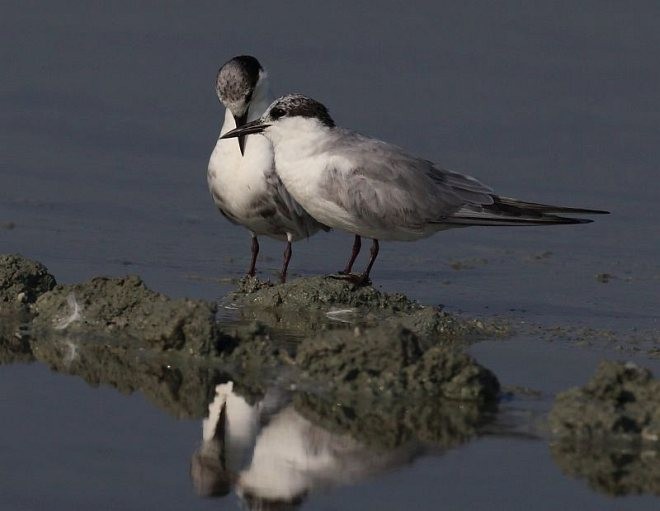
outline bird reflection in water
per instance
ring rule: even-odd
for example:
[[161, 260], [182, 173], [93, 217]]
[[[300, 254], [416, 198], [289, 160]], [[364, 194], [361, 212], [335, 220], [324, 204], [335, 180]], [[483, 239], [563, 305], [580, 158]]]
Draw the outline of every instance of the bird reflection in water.
[[200, 496], [225, 496], [233, 489], [249, 509], [289, 509], [297, 507], [309, 493], [319, 489], [354, 483], [412, 461], [422, 450], [418, 442], [409, 442], [386, 449], [370, 447], [346, 434], [332, 432], [312, 422], [300, 414], [291, 402], [291, 396], [282, 391], [272, 390], [260, 401], [252, 405], [234, 391], [233, 382], [217, 385], [215, 398], [209, 406], [209, 417], [203, 421], [203, 442], [191, 459], [191, 477], [196, 490]]

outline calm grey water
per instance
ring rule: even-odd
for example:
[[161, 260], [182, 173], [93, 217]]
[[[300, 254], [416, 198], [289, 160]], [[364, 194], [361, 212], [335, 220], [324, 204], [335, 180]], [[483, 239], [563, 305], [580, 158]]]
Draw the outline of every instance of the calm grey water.
[[[301, 91], [328, 104], [337, 123], [394, 142], [449, 168], [470, 173], [506, 195], [530, 200], [612, 210], [613, 214], [589, 225], [549, 228], [456, 230], [413, 244], [383, 243], [373, 279], [385, 289], [401, 291], [420, 300], [478, 316], [500, 315], [529, 323], [614, 330], [624, 341], [632, 332], [658, 333], [660, 275], [658, 172], [660, 161], [660, 5], [656, 2], [495, 2], [285, 2], [40, 2], [3, 0], [0, 21], [1, 88], [0, 251], [21, 253], [45, 263], [61, 282], [74, 282], [100, 274], [140, 273], [152, 288], [174, 295], [214, 299], [223, 295], [248, 264], [249, 235], [226, 222], [214, 209], [206, 188], [206, 165], [223, 117], [212, 87], [216, 69], [234, 54], [254, 54], [268, 68], [275, 94]], [[234, 493], [222, 500], [202, 500], [194, 494], [188, 474], [190, 457], [202, 433], [199, 422], [177, 421], [136, 395], [128, 397], [106, 388], [92, 389], [79, 379], [53, 374], [40, 365], [0, 366], [0, 495], [3, 509], [66, 509], [76, 506], [103, 509], [238, 507]], [[584, 481], [563, 476], [543, 441], [490, 435], [440, 455], [429, 454], [372, 478], [311, 494], [301, 505], [306, 509], [438, 509], [555, 509], [560, 506], [584, 509], [654, 509], [659, 503], [649, 496], [612, 499], [590, 489]], [[599, 359], [629, 357], [606, 346], [580, 347], [523, 336], [507, 343], [480, 343], [472, 352], [508, 385], [529, 385], [545, 393], [538, 406], [546, 409], [553, 392], [585, 381]], [[310, 275], [339, 270], [350, 250], [351, 237], [334, 232], [294, 245], [293, 274]], [[264, 241], [260, 265], [264, 278], [279, 269], [282, 245]], [[638, 361], [657, 369], [657, 363], [639, 354]], [[595, 277], [604, 272], [614, 277], [606, 284]]]

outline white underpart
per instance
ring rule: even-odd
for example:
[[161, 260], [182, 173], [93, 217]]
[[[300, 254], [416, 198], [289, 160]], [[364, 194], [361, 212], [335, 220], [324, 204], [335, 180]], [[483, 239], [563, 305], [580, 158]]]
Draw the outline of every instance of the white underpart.
[[77, 301], [74, 293], [70, 293], [67, 297], [67, 304], [70, 311], [68, 315], [64, 317], [57, 320], [54, 327], [55, 329], [60, 330], [66, 329], [69, 325], [82, 319], [82, 309]]
[[[264, 174], [273, 168], [274, 158], [272, 146], [266, 138], [261, 136], [250, 136], [245, 139], [245, 155], [241, 154], [237, 139], [218, 140], [210, 158], [208, 172], [208, 180], [209, 188], [222, 197], [225, 207], [247, 228], [255, 234], [267, 234], [268, 226], [251, 217], [250, 206], [259, 195], [267, 192]], [[248, 122], [259, 118], [269, 104], [270, 99], [267, 83], [259, 83], [255, 91], [250, 106], [247, 119]], [[220, 136], [237, 127], [230, 109], [226, 109], [224, 122], [221, 129]]]
[[[258, 135], [250, 135], [245, 138], [244, 155], [240, 151], [237, 138], [218, 140], [210, 158], [207, 174], [209, 189], [222, 199], [222, 207], [240, 224], [250, 230], [253, 235], [264, 235], [284, 241], [302, 239], [314, 233], [319, 228], [309, 216], [301, 219], [302, 209], [296, 205], [297, 215], [291, 215], [286, 211], [265, 219], [256, 214], [255, 203], [263, 201], [264, 197], [272, 197], [276, 193], [287, 197], [277, 197], [277, 204], [291, 204], [291, 198], [284, 189], [274, 190], [272, 183], [268, 183], [267, 176], [274, 173], [274, 153], [271, 142], [264, 136]], [[262, 73], [254, 91], [248, 112], [247, 122], [258, 119], [271, 103], [271, 97], [269, 91], [267, 75]], [[236, 127], [235, 118], [227, 108], [220, 136]], [[274, 228], [274, 224], [278, 226], [277, 233]]]

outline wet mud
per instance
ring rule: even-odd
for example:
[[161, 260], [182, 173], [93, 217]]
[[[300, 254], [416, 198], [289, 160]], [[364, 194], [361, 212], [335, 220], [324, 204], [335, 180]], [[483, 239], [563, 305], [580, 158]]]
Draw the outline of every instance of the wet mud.
[[[137, 275], [118, 278], [97, 277], [79, 284], [59, 285], [42, 264], [15, 256], [0, 256], [0, 363], [41, 362], [58, 372], [78, 376], [92, 386], [109, 385], [124, 393], [140, 392], [150, 401], [174, 417], [204, 419], [221, 386], [231, 382], [233, 392], [251, 406], [260, 408], [274, 388], [283, 389], [288, 396], [283, 409], [320, 429], [329, 438], [351, 438], [365, 454], [370, 448], [390, 453], [397, 449], [418, 453], [418, 446], [449, 449], [485, 432], [496, 416], [501, 387], [496, 376], [463, 351], [474, 340], [506, 337], [512, 330], [506, 322], [467, 319], [416, 303], [400, 293], [386, 294], [370, 286], [358, 287], [344, 280], [326, 277], [300, 278], [282, 286], [244, 278], [234, 292], [221, 302], [221, 322], [217, 319], [218, 304], [197, 300], [175, 300], [147, 288]], [[555, 463], [568, 475], [584, 479], [596, 490], [610, 494], [660, 493], [660, 383], [645, 369], [621, 363], [603, 363], [592, 380], [583, 387], [560, 393], [547, 420], [554, 437], [550, 446]]]
[[347, 280], [334, 276], [322, 276], [297, 279], [282, 285], [275, 286], [250, 278], [242, 279], [236, 291], [227, 298], [226, 303], [240, 309], [241, 318], [245, 321], [258, 321], [293, 335], [307, 335], [318, 331], [349, 325], [359, 325], [366, 328], [378, 326], [404, 327], [421, 336], [441, 338], [443, 342], [467, 342], [485, 338], [505, 336], [511, 334], [511, 326], [504, 321], [459, 318], [434, 307], [421, 305], [400, 293], [384, 293], [371, 286], [356, 286]]
[[626, 364], [618, 362], [602, 362], [592, 379], [584, 387], [571, 389], [558, 395], [549, 418], [552, 431], [557, 437], [587, 444], [641, 444], [648, 443], [657, 445], [660, 440], [660, 380], [654, 379], [650, 371], [632, 364]]
[[566, 474], [587, 480], [593, 489], [612, 495], [623, 495], [631, 493], [652, 493], [660, 495], [660, 380], [654, 378], [650, 371], [630, 363], [602, 362], [593, 377], [584, 387], [571, 389], [558, 395], [549, 417], [549, 423], [555, 438], [551, 446], [553, 458]]
[[[494, 402], [499, 392], [498, 378], [462, 351], [462, 344], [482, 337], [505, 334], [507, 328], [474, 320], [464, 320], [414, 302], [401, 294], [385, 294], [369, 286], [357, 287], [346, 280], [320, 277], [295, 280], [289, 284], [276, 286], [246, 278], [228, 301], [241, 312], [235, 321], [216, 322], [216, 304], [198, 300], [175, 300], [147, 288], [137, 275], [118, 278], [96, 277], [80, 284], [58, 285], [43, 265], [14, 256], [4, 259], [3, 272], [7, 301], [20, 296], [26, 302], [22, 319], [6, 323], [4, 337], [12, 341], [3, 342], [4, 358], [35, 357], [58, 370], [80, 375], [91, 383], [108, 383], [120, 389], [149, 388], [135, 373], [152, 371], [158, 374], [162, 358], [199, 359], [202, 364], [235, 375], [248, 394], [260, 395], [274, 378], [318, 392], [348, 399], [355, 395], [393, 399], [417, 397], [482, 402]], [[184, 407], [186, 414], [195, 407]]]
[[0, 255], [0, 308], [5, 309], [14, 308], [15, 305], [33, 303], [37, 297], [55, 287], [56, 283], [55, 279], [41, 263], [24, 258], [18, 255], [12, 254], [8, 255]]
[[157, 350], [176, 350], [195, 355], [207, 355], [216, 352], [217, 333], [215, 322], [215, 305], [201, 300], [174, 300], [148, 289], [138, 276], [128, 276], [121, 278], [97, 277], [81, 284], [57, 286], [37, 299], [34, 308], [37, 315], [33, 323], [35, 334], [47, 336], [60, 332], [65, 335], [102, 335], [130, 339], [135, 347]]
[[365, 330], [325, 332], [307, 343], [302, 343], [296, 355], [295, 361], [309, 380], [323, 382], [328, 391], [341, 395], [360, 394], [380, 399], [397, 398], [429, 397], [471, 401], [494, 401], [499, 393], [499, 384], [495, 375], [454, 346], [425, 341], [410, 330], [400, 326], [396, 328], [377, 327]]
[[41, 263], [26, 259], [18, 255], [0, 255], [0, 364], [19, 362], [29, 362], [34, 359], [25, 333], [34, 317], [30, 305], [42, 294], [52, 289], [56, 284], [55, 279]]

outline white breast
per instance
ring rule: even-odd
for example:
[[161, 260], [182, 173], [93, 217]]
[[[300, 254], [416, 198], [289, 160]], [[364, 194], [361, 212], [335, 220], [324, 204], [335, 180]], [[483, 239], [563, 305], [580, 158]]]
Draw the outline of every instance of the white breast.
[[[218, 140], [210, 158], [208, 169], [208, 180], [209, 188], [216, 204], [230, 217], [234, 217], [236, 221], [255, 231], [259, 231], [259, 225], [251, 225], [252, 207], [259, 197], [267, 193], [265, 177], [274, 168], [274, 156], [272, 147], [269, 141], [263, 136], [248, 136], [245, 142], [245, 154], [241, 155], [237, 139]], [[221, 135], [236, 127], [233, 115], [227, 110], [221, 132]]]

